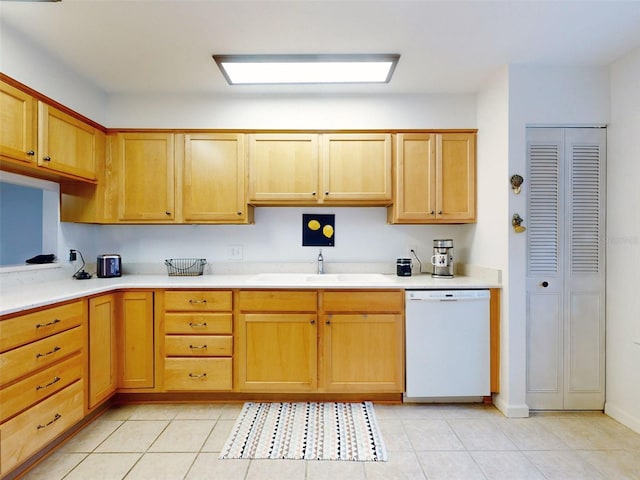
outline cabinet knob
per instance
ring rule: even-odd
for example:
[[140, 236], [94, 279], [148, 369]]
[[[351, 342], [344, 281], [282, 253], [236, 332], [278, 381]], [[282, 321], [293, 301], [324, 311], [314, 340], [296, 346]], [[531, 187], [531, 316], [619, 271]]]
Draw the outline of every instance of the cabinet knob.
[[310, 324], [314, 325], [316, 323], [315, 320], [310, 320]]
[[165, 214], [169, 216], [170, 214], [171, 216], [171, 212], [169, 211], [165, 211]]
[[436, 214], [435, 213], [435, 211], [433, 210], [429, 213], [432, 215]]
[[325, 191], [325, 195], [328, 196], [330, 192], [329, 191]]
[[238, 216], [241, 216], [242, 214], [242, 212], [240, 211], [238, 211], [236, 212]]
[[316, 196], [316, 192], [315, 191], [311, 193], [313, 195], [311, 196]]
[[35, 155], [35, 151], [34, 150], [30, 150], [25, 153], [29, 156], [33, 156]]
[[438, 210], [438, 215], [442, 215], [443, 213], [443, 212], [441, 209], [439, 212]]
[[50, 156], [47, 156], [43, 157], [43, 160], [46, 161], [50, 161], [51, 159], [51, 157]]
[[325, 323], [326, 325], [330, 325], [331, 324], [330, 320], [326, 320]]

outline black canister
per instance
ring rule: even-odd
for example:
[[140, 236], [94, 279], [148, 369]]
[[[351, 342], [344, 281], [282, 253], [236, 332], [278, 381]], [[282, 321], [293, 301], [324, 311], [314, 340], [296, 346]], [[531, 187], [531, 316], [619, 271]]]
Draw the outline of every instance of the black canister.
[[397, 276], [412, 276], [412, 262], [410, 258], [398, 258], [396, 262], [397, 270]]

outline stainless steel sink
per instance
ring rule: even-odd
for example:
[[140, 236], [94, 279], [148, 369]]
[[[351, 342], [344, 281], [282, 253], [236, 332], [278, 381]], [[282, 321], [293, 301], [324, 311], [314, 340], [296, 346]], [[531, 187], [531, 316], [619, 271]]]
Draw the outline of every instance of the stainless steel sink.
[[252, 277], [251, 281], [258, 283], [267, 283], [291, 285], [298, 285], [307, 283], [328, 284], [340, 284], [344, 283], [365, 284], [375, 284], [386, 283], [393, 281], [394, 277], [376, 273], [350, 273], [328, 274], [281, 273], [263, 273]]

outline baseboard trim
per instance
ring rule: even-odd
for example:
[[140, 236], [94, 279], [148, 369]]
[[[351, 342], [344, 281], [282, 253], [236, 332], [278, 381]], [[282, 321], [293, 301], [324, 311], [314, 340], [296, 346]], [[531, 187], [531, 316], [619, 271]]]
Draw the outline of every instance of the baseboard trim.
[[623, 409], [618, 407], [610, 402], [605, 403], [604, 413], [631, 429], [640, 434], [640, 419], [627, 411]]
[[503, 401], [500, 395], [493, 395], [493, 403], [496, 408], [506, 417], [511, 418], [525, 418], [529, 417], [529, 408], [526, 404], [516, 405], [509, 404]]

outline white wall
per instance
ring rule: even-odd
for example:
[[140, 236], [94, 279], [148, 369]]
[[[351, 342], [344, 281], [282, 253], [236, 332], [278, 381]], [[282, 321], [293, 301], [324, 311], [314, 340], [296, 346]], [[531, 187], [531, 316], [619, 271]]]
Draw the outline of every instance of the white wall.
[[107, 111], [107, 97], [106, 93], [82, 77], [64, 66], [58, 59], [54, 58], [45, 51], [26, 40], [10, 26], [0, 22], [0, 43], [2, 50], [0, 57], [0, 71], [33, 89], [99, 123], [104, 124]]
[[[609, 76], [607, 68], [542, 67], [538, 66], [509, 66], [509, 174], [519, 173], [525, 177], [523, 194], [507, 196], [509, 216], [516, 212], [524, 218], [523, 226], [527, 226], [526, 195], [526, 125], [588, 125], [609, 123]], [[509, 382], [509, 403], [515, 405], [526, 403], [526, 235], [516, 233], [510, 228], [508, 239], [509, 262], [508, 273], [508, 291], [504, 300], [508, 310], [509, 333], [507, 343], [503, 348], [508, 348]]]
[[109, 98], [108, 111], [108, 126], [112, 128], [135, 128], [246, 129], [414, 129], [437, 128], [475, 128], [475, 95], [332, 95], [258, 95], [247, 94], [224, 97], [216, 96], [201, 96], [153, 95], [147, 96], [113, 95]]
[[395, 272], [395, 258], [408, 256], [410, 247], [415, 248], [425, 267], [432, 250], [432, 239], [437, 238], [453, 238], [457, 257], [461, 259], [468, 256], [468, 251], [464, 246], [468, 241], [469, 226], [407, 226], [386, 224], [386, 210], [382, 208], [288, 208], [265, 207], [256, 209], [256, 225], [229, 225], [212, 226], [204, 225], [162, 226], [101, 226], [96, 242], [96, 248], [101, 249], [100, 253], [118, 252], [122, 255], [124, 264], [131, 262], [154, 263], [162, 266], [164, 258], [189, 257], [202, 257], [213, 263], [229, 261], [229, 246], [240, 244], [243, 248], [243, 261], [252, 263], [267, 262], [314, 262], [318, 253], [318, 247], [302, 247], [302, 213], [335, 213], [335, 246], [323, 248], [323, 252], [327, 271], [331, 271], [331, 263], [370, 262], [385, 262], [390, 272]]
[[609, 183], [607, 191], [607, 329], [606, 412], [640, 433], [640, 296], [637, 291], [640, 266], [640, 196], [637, 183], [640, 178], [640, 145], [637, 137], [640, 130], [640, 48], [616, 62], [611, 69], [611, 120], [608, 132], [608, 175]]
[[[523, 399], [519, 384], [520, 368], [520, 351], [510, 348], [510, 326], [508, 302], [509, 298], [509, 238], [511, 226], [508, 203], [511, 192], [509, 185], [510, 171], [508, 150], [509, 144], [509, 70], [505, 67], [490, 79], [478, 95], [477, 103], [478, 133], [478, 173], [477, 177], [478, 197], [478, 224], [472, 235], [469, 262], [473, 264], [492, 265], [502, 271], [503, 286], [501, 307], [500, 394], [495, 396], [494, 403], [506, 416], [528, 416], [528, 410]], [[510, 367], [513, 361], [517, 368]]]

